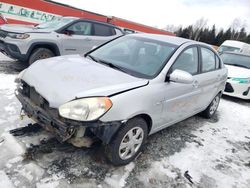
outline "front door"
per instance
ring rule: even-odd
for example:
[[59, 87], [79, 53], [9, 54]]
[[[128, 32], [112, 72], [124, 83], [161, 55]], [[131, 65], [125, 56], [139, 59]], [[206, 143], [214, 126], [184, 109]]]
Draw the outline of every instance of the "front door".
[[185, 71], [193, 75], [194, 81], [192, 84], [188, 84], [178, 83], [170, 81], [165, 83], [165, 87], [162, 88], [165, 90], [164, 108], [162, 118], [164, 122], [162, 126], [159, 127], [159, 129], [163, 128], [174, 123], [182, 120], [196, 113], [198, 109], [196, 104], [200, 102], [200, 94], [201, 92], [199, 80], [197, 78], [199, 71], [199, 67], [198, 48], [195, 46], [189, 47], [184, 50], [176, 60], [170, 69], [169, 74], [177, 69]]
[[[65, 34], [61, 34], [60, 36], [61, 40], [61, 43], [63, 47], [63, 55], [72, 54], [82, 54], [92, 49], [95, 44], [92, 38], [93, 38], [92, 33], [92, 23], [90, 22], [80, 21], [73, 24], [66, 29], [65, 30]], [[68, 31], [68, 35], [67, 33]]]

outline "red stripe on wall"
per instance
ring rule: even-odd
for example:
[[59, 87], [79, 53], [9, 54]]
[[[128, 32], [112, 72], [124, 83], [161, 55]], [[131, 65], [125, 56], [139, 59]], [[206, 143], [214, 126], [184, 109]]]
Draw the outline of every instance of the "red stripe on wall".
[[71, 16], [80, 17], [84, 18], [97, 20], [101, 21], [106, 22], [107, 20], [106, 16], [104, 16], [93, 13], [87, 11], [83, 11], [76, 9], [60, 5], [44, 1], [40, 0], [1, 0], [1, 2], [9, 3], [12, 4], [33, 9], [60, 15], [67, 16]]
[[[64, 16], [73, 16], [88, 19], [97, 20], [103, 22], [107, 22], [108, 18], [107, 16], [75, 8], [61, 5], [55, 3], [43, 1], [44, 0], [0, 0], [3, 2], [29, 8], [46, 12], [54, 14], [56, 14]], [[151, 33], [169, 35], [175, 36], [175, 34], [159, 29], [141, 24], [130, 21], [115, 17], [112, 17], [111, 23], [112, 23], [117, 26], [147, 33]], [[16, 21], [10, 19], [10, 23], [24, 23], [26, 22], [16, 20]], [[30, 24], [32, 23], [27, 23]]]

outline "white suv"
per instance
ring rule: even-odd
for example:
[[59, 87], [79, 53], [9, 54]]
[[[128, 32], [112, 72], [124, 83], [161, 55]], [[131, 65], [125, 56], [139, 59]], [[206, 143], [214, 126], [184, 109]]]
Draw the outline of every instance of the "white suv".
[[0, 51], [11, 58], [16, 59], [20, 61], [26, 62], [28, 61], [30, 65], [37, 60], [51, 57], [55, 56], [73, 54], [82, 54], [89, 51], [93, 48], [98, 46], [110, 40], [119, 36], [123, 35], [123, 31], [119, 28], [113, 25], [96, 21], [82, 19], [74, 17], [62, 17], [62, 18], [49, 22], [43, 23], [34, 27], [35, 26], [21, 25], [16, 25], [6, 24], [0, 27]]

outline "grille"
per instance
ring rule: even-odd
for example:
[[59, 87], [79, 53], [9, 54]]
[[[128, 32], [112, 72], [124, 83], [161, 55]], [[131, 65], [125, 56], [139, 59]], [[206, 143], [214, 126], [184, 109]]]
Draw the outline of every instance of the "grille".
[[6, 37], [8, 33], [6, 31], [0, 30], [0, 37], [2, 38], [6, 38]]

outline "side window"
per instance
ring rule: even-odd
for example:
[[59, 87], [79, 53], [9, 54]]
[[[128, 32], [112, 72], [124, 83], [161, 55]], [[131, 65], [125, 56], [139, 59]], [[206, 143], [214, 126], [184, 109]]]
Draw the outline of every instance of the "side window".
[[221, 65], [220, 64], [220, 60], [218, 56], [216, 54], [215, 56], [216, 60], [215, 58], [216, 62], [216, 67], [214, 68], [219, 69], [220, 69]]
[[114, 28], [112, 28], [108, 26], [100, 24], [94, 24], [94, 35], [97, 36], [110, 36], [115, 35], [115, 31]]
[[192, 47], [185, 50], [185, 51], [180, 54], [182, 55], [180, 55], [172, 66], [171, 68], [171, 72], [172, 72], [176, 69], [182, 70], [187, 72], [193, 75], [198, 73], [198, 51], [197, 47]]
[[87, 22], [78, 22], [68, 27], [67, 30], [71, 31], [74, 33], [72, 34], [79, 35], [91, 35], [91, 23]]
[[216, 67], [215, 56], [214, 52], [213, 52], [210, 50], [206, 48], [201, 48], [202, 62], [202, 72], [208, 72], [214, 70], [215, 70]]

